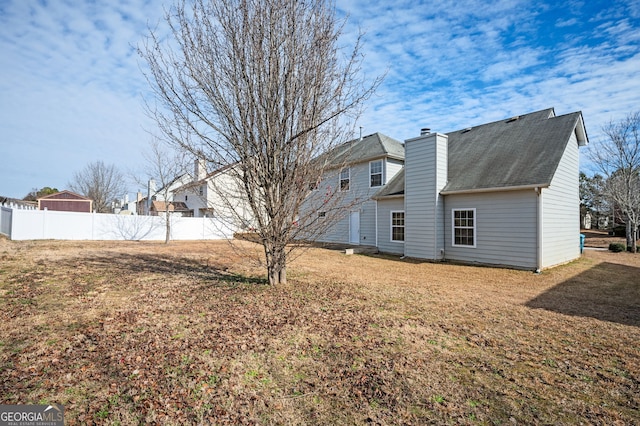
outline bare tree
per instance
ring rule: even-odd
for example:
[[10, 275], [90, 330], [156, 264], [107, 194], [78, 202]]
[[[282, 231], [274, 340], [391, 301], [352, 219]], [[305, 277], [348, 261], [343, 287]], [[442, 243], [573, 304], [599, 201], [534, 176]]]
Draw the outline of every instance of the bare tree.
[[101, 161], [97, 161], [87, 165], [83, 170], [74, 173], [73, 180], [68, 184], [71, 190], [89, 198], [93, 200], [94, 210], [99, 213], [106, 213], [111, 212], [111, 203], [119, 199], [127, 190], [123, 174], [117, 169], [115, 165], [106, 165]]
[[610, 121], [602, 130], [608, 138], [590, 150], [590, 156], [592, 161], [604, 175], [606, 179], [604, 189], [605, 194], [622, 213], [626, 228], [627, 249], [635, 253], [637, 249], [636, 241], [638, 225], [640, 221], [640, 111], [628, 114], [630, 115], [618, 122]]
[[[174, 36], [165, 44], [152, 30], [148, 41], [138, 50], [150, 68], [147, 77], [155, 92], [157, 103], [148, 109], [170, 142], [223, 169], [235, 180], [252, 214], [257, 235], [263, 246], [269, 283], [286, 283], [287, 245], [300, 236], [314, 237], [319, 221], [301, 209], [328, 164], [321, 155], [344, 141], [352, 134], [354, 121], [360, 113], [364, 102], [381, 82], [381, 78], [375, 78], [368, 84], [361, 71], [360, 37], [351, 51], [344, 51], [337, 45], [344, 23], [337, 22], [334, 4], [319, 0], [236, 0], [220, 1], [194, 0], [192, 7], [181, 1], [165, 16]], [[332, 198], [340, 192], [335, 188], [323, 188], [324, 196], [314, 197], [330, 208]], [[233, 211], [241, 210], [233, 197], [224, 196], [237, 191], [226, 189], [219, 194]]]
[[[164, 203], [165, 243], [169, 243], [171, 236], [171, 217], [174, 205], [172, 202], [172, 191], [182, 184], [186, 183], [186, 178], [191, 179], [187, 171], [188, 169], [184, 151], [178, 151], [170, 149], [158, 139], [154, 138], [149, 143], [148, 151], [143, 152], [143, 156], [145, 163], [143, 170], [146, 179], [145, 184], [149, 179], [153, 179], [158, 187], [156, 194], [162, 203]], [[136, 181], [143, 183], [141, 179], [137, 178]]]

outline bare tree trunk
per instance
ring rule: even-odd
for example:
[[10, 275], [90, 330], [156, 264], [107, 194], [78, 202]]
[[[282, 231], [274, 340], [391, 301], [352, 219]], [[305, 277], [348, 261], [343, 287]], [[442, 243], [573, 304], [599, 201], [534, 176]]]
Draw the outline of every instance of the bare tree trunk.
[[637, 233], [637, 224], [632, 221], [628, 216], [627, 218], [626, 227], [626, 231], [627, 251], [634, 253], [638, 252], [637, 251], [637, 243], [636, 239]]
[[170, 240], [171, 230], [171, 218], [169, 210], [169, 203], [165, 201], [165, 221], [166, 227], [165, 244], [168, 244]]
[[265, 244], [265, 253], [268, 279], [269, 285], [286, 284], [286, 260], [287, 254], [285, 245], [271, 244]]

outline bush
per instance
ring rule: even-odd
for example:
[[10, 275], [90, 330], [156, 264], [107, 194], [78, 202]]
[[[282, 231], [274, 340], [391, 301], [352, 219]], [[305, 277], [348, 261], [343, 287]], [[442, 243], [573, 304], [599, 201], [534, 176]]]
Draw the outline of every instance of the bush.
[[626, 250], [626, 245], [622, 243], [610, 243], [609, 246], [609, 250], [613, 252], [622, 252]]

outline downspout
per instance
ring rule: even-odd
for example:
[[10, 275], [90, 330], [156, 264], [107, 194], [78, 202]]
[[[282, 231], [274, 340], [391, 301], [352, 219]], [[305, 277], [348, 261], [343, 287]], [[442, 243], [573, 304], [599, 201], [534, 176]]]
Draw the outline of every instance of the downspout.
[[535, 189], [537, 197], [537, 239], [536, 237], [537, 244], [537, 248], [536, 273], [540, 273], [542, 269], [543, 257], [543, 240], [542, 242], [543, 234], [543, 207], [542, 188], [536, 187]]
[[374, 200], [375, 206], [375, 245], [379, 250], [378, 245], [378, 204], [377, 200]]
[[[443, 195], [441, 195], [442, 199], [443, 208], [442, 229], [443, 234], [442, 247], [440, 251], [441, 259], [439, 260], [444, 261], [445, 259], [446, 250], [447, 228], [447, 222], [446, 217], [447, 215], [446, 204], [445, 199], [447, 198]], [[477, 241], [477, 235], [474, 235], [474, 237]], [[473, 219], [477, 221], [477, 217]]]

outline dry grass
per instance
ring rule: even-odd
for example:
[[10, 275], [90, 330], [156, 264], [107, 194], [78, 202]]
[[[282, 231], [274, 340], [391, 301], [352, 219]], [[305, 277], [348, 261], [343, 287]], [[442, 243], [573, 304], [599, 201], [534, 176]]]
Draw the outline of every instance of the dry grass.
[[[261, 272], [221, 242], [172, 243], [12, 242], [0, 238], [0, 404], [60, 402], [65, 405], [67, 424], [365, 424], [639, 424], [640, 418], [640, 255], [587, 250], [580, 260], [536, 275], [525, 271], [406, 261], [382, 256], [346, 256], [337, 251], [312, 248], [290, 266], [288, 286], [272, 287], [262, 285]], [[241, 243], [246, 250], [257, 250], [250, 242]]]

